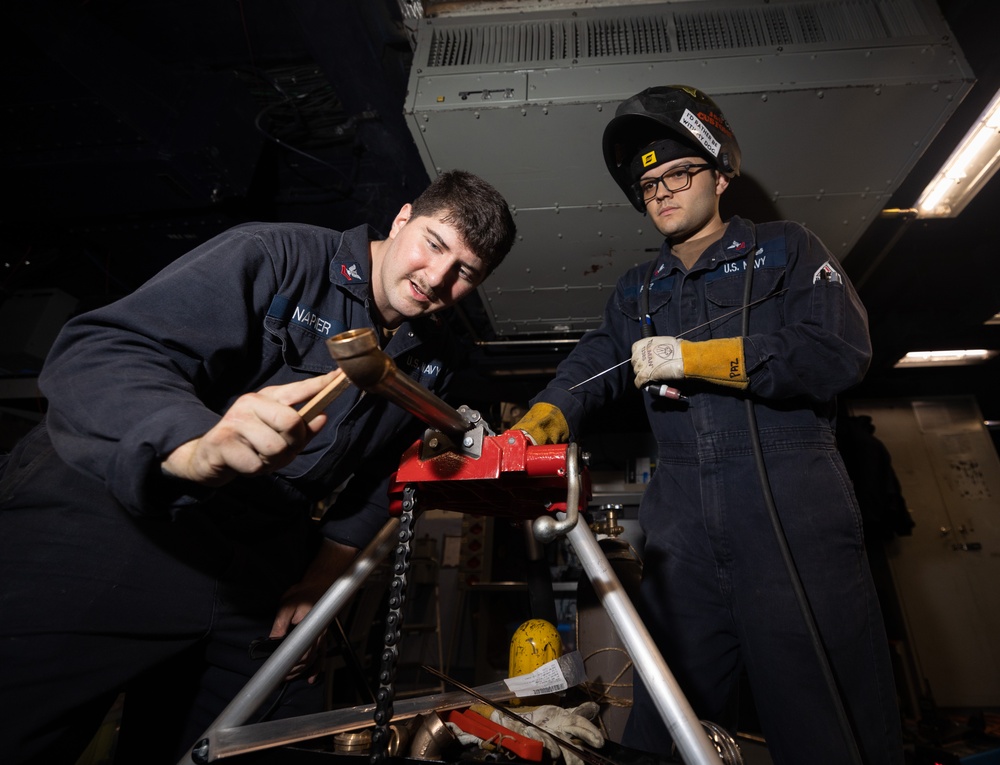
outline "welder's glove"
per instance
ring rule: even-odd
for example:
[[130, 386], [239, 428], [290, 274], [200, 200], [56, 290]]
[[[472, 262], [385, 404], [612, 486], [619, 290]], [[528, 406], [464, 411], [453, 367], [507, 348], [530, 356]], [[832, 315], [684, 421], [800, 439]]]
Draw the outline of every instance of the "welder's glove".
[[721, 385], [743, 389], [748, 386], [743, 347], [743, 338], [739, 337], [715, 339], [697, 342], [682, 340], [667, 335], [642, 339], [633, 343], [631, 362], [636, 375], [635, 384], [640, 389], [651, 382], [678, 380], [684, 378], [699, 378]]
[[463, 746], [473, 746], [490, 751], [495, 751], [497, 747], [494, 741], [485, 740], [471, 733], [465, 732], [457, 725], [451, 722], [445, 722], [445, 725], [454, 735], [459, 744]]
[[569, 440], [569, 426], [562, 412], [556, 406], [546, 403], [536, 403], [511, 429], [523, 431], [534, 445], [540, 445], [564, 443]]
[[520, 708], [515, 711], [519, 716], [527, 719], [544, 730], [526, 724], [509, 716], [498, 710], [494, 710], [489, 714], [492, 720], [524, 736], [541, 741], [554, 761], [561, 757], [567, 765], [584, 765], [582, 759], [570, 749], [560, 746], [556, 739], [544, 732], [549, 731], [560, 739], [575, 744], [585, 743], [595, 748], [601, 748], [604, 744], [604, 738], [600, 731], [591, 721], [597, 716], [599, 705], [591, 700], [573, 708], [565, 709], [555, 705], [544, 705], [532, 708]]

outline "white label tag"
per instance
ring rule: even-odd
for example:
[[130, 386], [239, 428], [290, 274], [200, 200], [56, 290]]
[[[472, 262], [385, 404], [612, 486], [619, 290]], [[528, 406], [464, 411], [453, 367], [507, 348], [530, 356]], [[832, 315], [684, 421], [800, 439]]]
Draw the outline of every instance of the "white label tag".
[[[518, 697], [536, 696], [563, 691], [572, 685], [578, 685], [585, 676], [582, 657], [577, 650], [555, 660], [548, 662], [532, 672], [528, 674], [506, 679], [504, 681], [510, 691]], [[567, 671], [565, 674], [563, 665], [566, 665]], [[567, 673], [570, 677], [571, 683], [567, 678]]]

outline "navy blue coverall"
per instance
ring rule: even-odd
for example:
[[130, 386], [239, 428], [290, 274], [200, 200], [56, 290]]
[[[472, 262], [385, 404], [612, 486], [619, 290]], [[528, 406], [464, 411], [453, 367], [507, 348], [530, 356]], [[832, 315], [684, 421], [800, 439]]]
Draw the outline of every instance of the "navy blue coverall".
[[[754, 402], [765, 466], [781, 523], [812, 608], [865, 763], [902, 763], [898, 712], [887, 642], [864, 550], [859, 510], [834, 438], [835, 396], [862, 380], [871, 356], [866, 312], [836, 260], [815, 236], [794, 222], [755, 224], [733, 217], [720, 241], [710, 246], [688, 272], [664, 242], [649, 289], [649, 312], [655, 336], [680, 335], [690, 341], [740, 336], [747, 268], [754, 263], [749, 329], [743, 342], [750, 387], [746, 392], [689, 378], [675, 383], [690, 400], [688, 405], [644, 393], [646, 413], [657, 447], [655, 471], [641, 502], [639, 517], [645, 538], [641, 595], [636, 608], [700, 719], [733, 726], [730, 707], [741, 672], [745, 667], [768, 747], [776, 763], [842, 764], [850, 761], [769, 518], [752, 452], [745, 398]], [[601, 327], [586, 334], [558, 370], [554, 380], [530, 403], [547, 402], [561, 409], [575, 438], [589, 413], [634, 386], [628, 364], [570, 391], [570, 387], [631, 356], [631, 345], [640, 338], [646, 264], [625, 273], [608, 303]], [[639, 679], [624, 743], [648, 751], [661, 752], [669, 733]]]
[[[387, 483], [403, 452], [424, 428], [399, 407], [350, 387], [326, 409], [330, 421], [295, 460], [272, 475], [238, 479], [215, 491], [162, 475], [159, 464], [176, 447], [207, 432], [240, 394], [325, 373], [335, 367], [324, 340], [349, 328], [371, 327], [368, 226], [340, 232], [299, 224], [247, 224], [228, 231], [187, 253], [128, 297], [68, 321], [54, 345], [39, 381], [50, 407], [44, 421], [19, 442], [0, 472], [0, 748], [7, 762], [73, 763], [120, 691], [127, 690], [119, 761], [176, 762], [261, 665], [247, 656], [251, 639], [268, 636], [282, 592], [301, 578], [324, 536], [354, 547], [363, 547], [387, 521]], [[454, 367], [454, 345], [444, 324], [432, 315], [400, 326], [384, 348], [402, 372], [443, 397]], [[283, 691], [281, 716], [322, 709], [322, 684], [309, 686], [301, 679]], [[321, 523], [312, 518], [318, 503], [343, 485]]]

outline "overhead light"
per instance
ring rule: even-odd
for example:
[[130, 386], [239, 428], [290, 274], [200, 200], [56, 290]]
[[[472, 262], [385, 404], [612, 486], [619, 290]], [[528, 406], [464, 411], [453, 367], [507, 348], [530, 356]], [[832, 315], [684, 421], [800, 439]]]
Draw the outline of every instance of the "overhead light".
[[932, 367], [955, 366], [971, 365], [985, 362], [997, 355], [998, 351], [981, 349], [959, 350], [923, 351], [909, 352], [895, 363], [894, 368]]
[[915, 206], [920, 218], [955, 218], [990, 179], [1000, 166], [1000, 92], [998, 92], [946, 162], [920, 196]]

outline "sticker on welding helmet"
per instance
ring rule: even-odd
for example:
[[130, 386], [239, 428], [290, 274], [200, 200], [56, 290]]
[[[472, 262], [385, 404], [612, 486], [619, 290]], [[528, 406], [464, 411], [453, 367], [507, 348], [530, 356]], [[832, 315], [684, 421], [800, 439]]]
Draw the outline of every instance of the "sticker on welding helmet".
[[653, 166], [658, 164], [655, 150], [646, 153], [641, 156], [641, 161], [643, 168]]
[[686, 108], [680, 120], [680, 124], [689, 130], [692, 134], [713, 157], [718, 157], [721, 148], [721, 144], [712, 134], [706, 125], [692, 112]]

